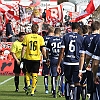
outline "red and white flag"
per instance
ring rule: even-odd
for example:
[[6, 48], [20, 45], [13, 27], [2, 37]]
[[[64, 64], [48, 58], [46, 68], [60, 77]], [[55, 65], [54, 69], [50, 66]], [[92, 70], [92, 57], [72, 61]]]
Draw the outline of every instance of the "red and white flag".
[[4, 13], [12, 8], [12, 6], [5, 4], [0, 4], [0, 12]]
[[13, 12], [18, 11], [19, 11], [19, 7], [18, 3], [14, 3], [14, 4], [9, 5], [11, 4], [0, 4], [0, 12], [3, 13], [7, 12], [8, 10], [15, 11]]
[[69, 10], [68, 15], [69, 16], [73, 19], [74, 19], [79, 16], [79, 12], [70, 12]]
[[20, 19], [19, 16], [14, 15], [14, 11], [9, 10], [6, 12], [5, 13], [6, 20], [14, 20], [12, 19], [16, 20], [19, 20]]
[[78, 17], [75, 18], [75, 22], [76, 22], [88, 16], [94, 12], [98, 7], [99, 5], [100, 7], [100, 0], [90, 0], [89, 4], [88, 4], [86, 9], [80, 13]]
[[63, 19], [62, 6], [63, 5], [56, 5], [58, 6], [55, 6], [51, 7], [53, 6], [48, 6], [48, 8], [46, 10], [46, 18], [47, 22], [53, 22], [51, 23], [56, 24], [58, 22], [62, 21]]

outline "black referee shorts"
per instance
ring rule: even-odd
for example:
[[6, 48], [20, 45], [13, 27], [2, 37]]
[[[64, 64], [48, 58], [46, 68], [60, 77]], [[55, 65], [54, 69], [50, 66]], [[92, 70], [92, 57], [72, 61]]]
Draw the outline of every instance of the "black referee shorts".
[[23, 62], [24, 64], [22, 70], [20, 67], [21, 66], [17, 64], [17, 61], [14, 61], [14, 68], [13, 72], [18, 74], [22, 73], [21, 72], [21, 69], [22, 71], [25, 75], [26, 71], [26, 59], [24, 59]]

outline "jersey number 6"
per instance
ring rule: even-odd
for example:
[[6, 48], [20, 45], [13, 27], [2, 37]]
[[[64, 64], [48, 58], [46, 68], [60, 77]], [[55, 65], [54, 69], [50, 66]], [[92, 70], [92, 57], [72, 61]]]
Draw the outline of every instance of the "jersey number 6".
[[75, 50], [75, 45], [73, 44], [75, 41], [76, 40], [71, 40], [69, 44], [69, 50], [70, 52], [74, 52]]

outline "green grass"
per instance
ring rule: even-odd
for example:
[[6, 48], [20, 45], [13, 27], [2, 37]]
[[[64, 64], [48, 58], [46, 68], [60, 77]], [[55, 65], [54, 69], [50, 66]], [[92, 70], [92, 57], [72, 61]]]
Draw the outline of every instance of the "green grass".
[[[15, 79], [12, 79], [7, 82], [3, 84], [1, 84], [1, 82], [3, 82], [9, 78], [14, 77], [12, 76], [0, 76], [0, 96], [0, 100], [51, 100], [55, 99], [60, 100], [65, 100], [65, 98], [63, 97], [53, 98], [51, 94], [52, 93], [46, 94], [45, 94], [43, 82], [43, 77], [42, 76], [38, 76], [38, 80], [37, 89], [36, 87], [37, 92], [35, 92], [35, 96], [33, 97], [32, 97], [29, 95], [27, 96], [24, 91], [23, 89], [24, 85], [24, 81], [22, 80], [24, 80], [23, 76], [20, 76], [20, 77], [19, 92], [17, 93], [13, 91], [15, 91], [14, 80]], [[49, 90], [51, 90], [51, 87], [49, 82]], [[50, 83], [50, 79], [49, 77], [49, 81]]]
[[[13, 91], [15, 91], [14, 80], [13, 78], [7, 82], [6, 82], [2, 84], [1, 83], [10, 78], [14, 76], [0, 76], [0, 100], [55, 100], [53, 99], [58, 100], [66, 100], [64, 99], [66, 98], [62, 97], [53, 98], [50, 92], [50, 91], [49, 92], [49, 94], [45, 94], [43, 82], [43, 76], [38, 76], [38, 80], [37, 87], [36, 88], [37, 92], [35, 92], [35, 96], [33, 97], [29, 96], [31, 95], [26, 95], [23, 89], [24, 85], [24, 76], [20, 76], [20, 77], [19, 92], [17, 93]], [[51, 89], [50, 78], [49, 76], [49, 90], [52, 90]]]

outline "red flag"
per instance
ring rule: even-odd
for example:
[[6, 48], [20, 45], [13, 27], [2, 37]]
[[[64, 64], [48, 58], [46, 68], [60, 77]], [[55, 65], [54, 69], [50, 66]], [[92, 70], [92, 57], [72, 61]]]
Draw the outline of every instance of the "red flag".
[[68, 15], [69, 16], [73, 19], [75, 19], [77, 16], [78, 18], [79, 12], [70, 12], [69, 10]]
[[4, 13], [12, 8], [12, 6], [5, 4], [0, 4], [0, 12]]
[[18, 16], [13, 16], [13, 17], [16, 21], [21, 19], [20, 18], [19, 16]]
[[88, 16], [94, 12], [98, 7], [100, 4], [100, 0], [90, 0], [89, 4], [88, 4], [86, 9], [80, 13], [78, 17], [75, 19], [76, 22]]
[[9, 10], [5, 13], [6, 19], [8, 19], [13, 20], [11, 19], [19, 20], [20, 19], [19, 16], [14, 15], [14, 11]]

